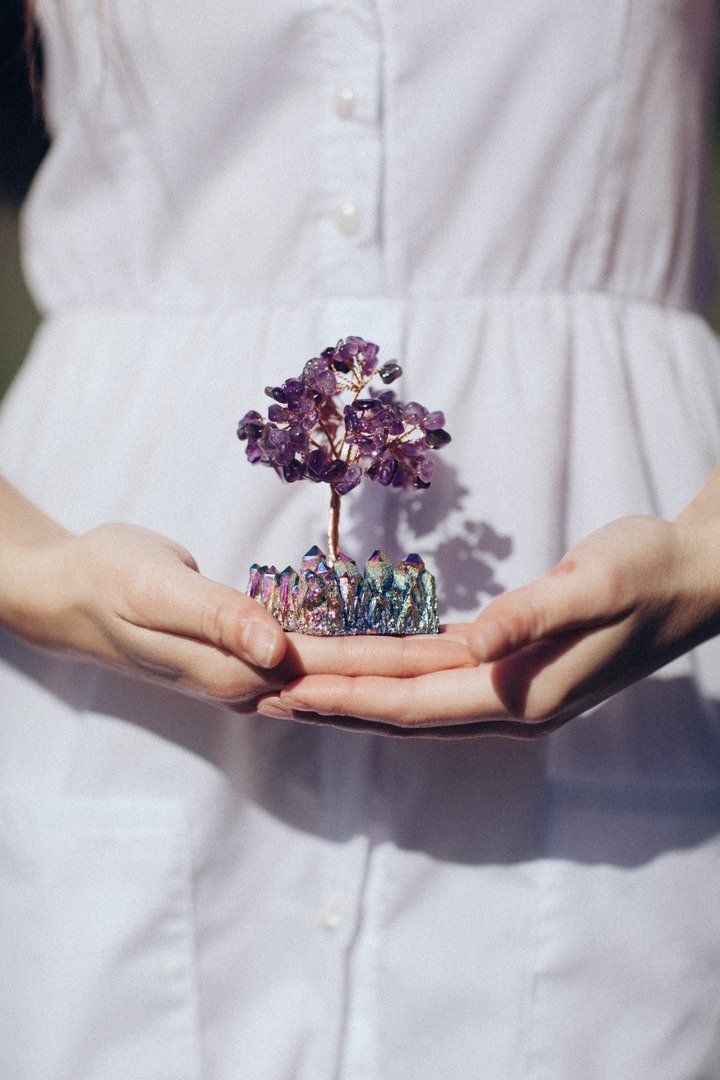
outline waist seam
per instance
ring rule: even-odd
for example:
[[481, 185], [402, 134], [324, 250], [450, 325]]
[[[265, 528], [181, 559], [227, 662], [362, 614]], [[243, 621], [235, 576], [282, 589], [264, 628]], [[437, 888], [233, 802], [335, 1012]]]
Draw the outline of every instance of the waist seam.
[[96, 300], [81, 304], [71, 304], [46, 307], [37, 306], [42, 318], [61, 317], [91, 311], [137, 314], [155, 312], [164, 314], [189, 315], [228, 311], [247, 311], [266, 312], [275, 311], [280, 307], [291, 309], [304, 308], [321, 310], [327, 305], [346, 303], [361, 307], [376, 304], [412, 307], [433, 302], [448, 304], [459, 304], [463, 302], [530, 303], [544, 300], [570, 303], [587, 301], [595, 303], [604, 302], [617, 307], [625, 306], [698, 316], [707, 319], [708, 314], [702, 307], [602, 289], [565, 290], [561, 289], [489, 289], [457, 294], [450, 291], [426, 291], [380, 292], [367, 294], [333, 293], [283, 298], [277, 295], [265, 300], [233, 300], [221, 297], [193, 302], [177, 301], [149, 298], [143, 302], [130, 300], [119, 302]]

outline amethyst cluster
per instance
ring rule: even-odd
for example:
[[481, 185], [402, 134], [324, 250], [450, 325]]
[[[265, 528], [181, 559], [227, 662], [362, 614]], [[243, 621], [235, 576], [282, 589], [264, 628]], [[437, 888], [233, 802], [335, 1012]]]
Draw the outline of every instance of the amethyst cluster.
[[430, 411], [416, 401], [403, 402], [397, 399], [393, 390], [368, 385], [377, 377], [384, 387], [396, 380], [403, 372], [394, 360], [378, 366], [378, 346], [357, 336], [349, 336], [307, 361], [300, 375], [286, 379], [281, 385], [267, 387], [265, 392], [273, 401], [267, 412], [267, 419], [254, 409], [245, 414], [238, 425], [238, 437], [245, 442], [248, 461], [270, 465], [288, 483], [303, 479], [326, 484], [340, 497], [360, 484], [363, 475], [387, 488], [429, 487], [435, 467], [430, 454], [450, 441], [442, 411]]
[[363, 573], [347, 555], [339, 553], [332, 566], [316, 545], [305, 554], [299, 574], [289, 566], [279, 574], [274, 567], [252, 565], [247, 592], [272, 614], [287, 631], [313, 635], [399, 635], [439, 632], [434, 578], [418, 555], [411, 554], [395, 566], [379, 551], [374, 552], [365, 565]]

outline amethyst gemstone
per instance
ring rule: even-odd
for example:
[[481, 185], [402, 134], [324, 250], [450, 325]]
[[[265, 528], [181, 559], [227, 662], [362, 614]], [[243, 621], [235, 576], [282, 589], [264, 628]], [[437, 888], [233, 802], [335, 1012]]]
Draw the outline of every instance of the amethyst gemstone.
[[378, 369], [378, 374], [384, 384], [389, 384], [393, 382], [402, 375], [402, 369], [396, 362], [388, 362]]
[[422, 405], [414, 401], [410, 401], [403, 406], [401, 415], [404, 420], [411, 424], [418, 424], [428, 412]]
[[451, 435], [445, 430], [441, 428], [427, 432], [426, 436], [428, 445], [433, 449], [438, 449], [447, 444], [451, 441]]
[[445, 424], [445, 417], [443, 412], [438, 410], [427, 414], [422, 421], [423, 428], [428, 432], [443, 428]]
[[359, 484], [362, 477], [362, 470], [358, 464], [354, 463], [348, 466], [340, 480], [334, 483], [334, 490], [340, 495], [345, 495]]

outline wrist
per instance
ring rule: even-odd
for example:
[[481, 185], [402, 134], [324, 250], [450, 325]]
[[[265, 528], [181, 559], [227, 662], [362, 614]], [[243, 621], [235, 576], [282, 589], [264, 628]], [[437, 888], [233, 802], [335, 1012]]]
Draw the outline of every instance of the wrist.
[[42, 543], [26, 543], [5, 547], [0, 554], [0, 623], [19, 636], [38, 644], [52, 645], [61, 644], [61, 628], [72, 605], [68, 552], [76, 536], [58, 526]]
[[688, 504], [673, 520], [678, 524], [690, 524], [704, 522], [711, 524], [714, 520], [720, 530], [720, 465], [713, 470], [703, 487]]
[[720, 518], [705, 507], [698, 512], [690, 506], [673, 520], [680, 554], [679, 561], [680, 592], [685, 610], [692, 613], [690, 632], [697, 643], [720, 633]]

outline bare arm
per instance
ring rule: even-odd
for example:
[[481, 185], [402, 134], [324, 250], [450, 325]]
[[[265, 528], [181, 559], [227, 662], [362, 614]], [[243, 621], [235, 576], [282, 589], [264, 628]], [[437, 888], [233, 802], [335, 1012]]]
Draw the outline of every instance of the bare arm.
[[[0, 514], [0, 551], [7, 548], [19, 549], [26, 548], [35, 544], [52, 543], [67, 538], [70, 534], [56, 522], [45, 514], [4, 478], [0, 475], [0, 506], [3, 510]], [[0, 605], [2, 600], [0, 593]]]
[[67, 541], [72, 535], [56, 522], [45, 514], [4, 478], [0, 476], [0, 623], [21, 633], [30, 613], [23, 613], [21, 598], [26, 590], [21, 576], [26, 565], [28, 553], [54, 547]]
[[698, 528], [703, 527], [720, 534], [720, 465], [713, 470], [705, 484], [699, 492], [675, 519], [679, 524]]

